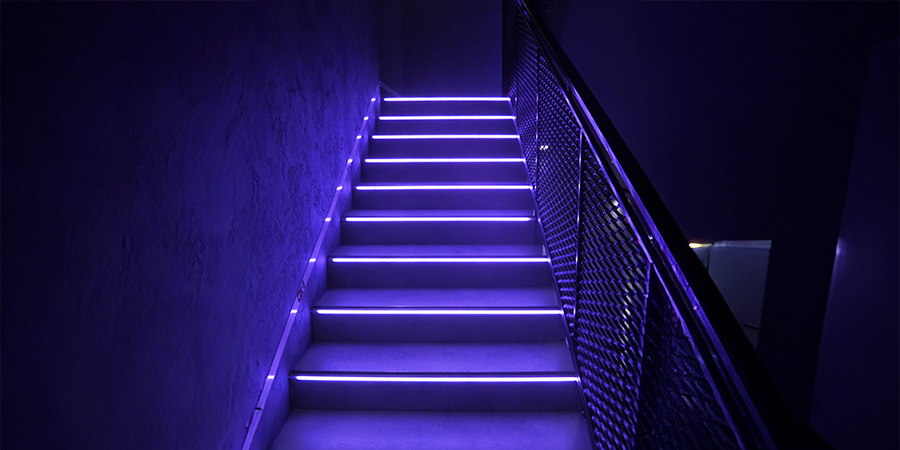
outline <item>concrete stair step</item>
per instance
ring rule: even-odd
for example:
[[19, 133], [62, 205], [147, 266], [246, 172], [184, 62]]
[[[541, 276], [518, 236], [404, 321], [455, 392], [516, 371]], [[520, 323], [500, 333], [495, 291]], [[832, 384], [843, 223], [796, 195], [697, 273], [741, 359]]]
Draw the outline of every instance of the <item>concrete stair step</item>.
[[320, 297], [314, 306], [322, 308], [361, 307], [381, 307], [385, 308], [406, 307], [433, 307], [456, 308], [479, 307], [487, 308], [494, 307], [551, 308], [559, 307], [554, 288], [549, 287], [524, 289], [520, 288], [479, 289], [329, 289]]
[[386, 246], [339, 246], [329, 258], [327, 267], [329, 287], [334, 288], [366, 287], [373, 288], [427, 288], [546, 287], [552, 285], [552, 275], [547, 258], [543, 253], [543, 247], [538, 245], [436, 245]]
[[447, 97], [429, 97], [407, 98], [402, 101], [396, 98], [388, 97], [381, 102], [381, 115], [389, 115], [393, 116], [401, 115], [511, 115], [511, 107], [508, 99], [499, 97], [462, 100], [457, 96], [451, 100], [441, 100]]
[[303, 409], [331, 408], [341, 409], [487, 411], [500, 410], [566, 410], [580, 407], [579, 390], [570, 356], [564, 343], [440, 343], [436, 344], [414, 343], [342, 343], [320, 342], [312, 345], [291, 373], [290, 386], [293, 403]]
[[410, 182], [469, 182], [492, 183], [527, 183], [528, 179], [523, 159], [519, 158], [367, 158], [362, 165], [362, 179], [364, 183], [379, 182], [387, 183]]
[[351, 245], [372, 245], [399, 244], [403, 245], [424, 244], [534, 244], [538, 242], [538, 226], [531, 210], [354, 210], [346, 214], [341, 223], [341, 238], [343, 243]]
[[382, 115], [376, 123], [376, 134], [510, 134], [516, 134], [515, 123], [510, 115], [496, 115], [492, 116], [478, 115], [422, 115], [388, 116]]
[[311, 309], [312, 338], [323, 341], [360, 342], [418, 342], [422, 343], [443, 342], [562, 342], [565, 338], [565, 328], [559, 308], [497, 307], [391, 307], [387, 308], [359, 307], [330, 307], [318, 306]]
[[351, 373], [423, 374], [464, 373], [575, 373], [568, 349], [563, 341], [532, 343], [457, 343], [406, 343], [402, 342], [356, 343], [322, 341], [313, 343], [294, 367], [294, 373], [346, 372]]
[[374, 158], [429, 158], [496, 157], [523, 158], [518, 139], [508, 138], [422, 138], [409, 139], [392, 137], [397, 135], [387, 135], [375, 134], [370, 142], [369, 157]]
[[591, 447], [585, 422], [580, 413], [574, 412], [427, 412], [298, 410], [291, 414], [272, 448], [276, 450], [300, 449], [317, 450], [433, 449], [449, 450], [585, 450]]
[[355, 209], [533, 209], [534, 202], [530, 186], [526, 182], [514, 183], [486, 183], [482, 184], [439, 182], [427, 183], [366, 183], [353, 186], [353, 205]]

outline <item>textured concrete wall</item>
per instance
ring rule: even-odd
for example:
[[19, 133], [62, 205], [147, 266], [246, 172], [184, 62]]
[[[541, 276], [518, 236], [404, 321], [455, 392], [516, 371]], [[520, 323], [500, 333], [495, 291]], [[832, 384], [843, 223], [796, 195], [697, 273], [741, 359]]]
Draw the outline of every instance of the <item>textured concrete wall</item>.
[[376, 50], [369, 3], [349, 0], [196, 4], [164, 3], [2, 4], [2, 447], [7, 448], [234, 448], [239, 446], [310, 251], [366, 106], [377, 84]]

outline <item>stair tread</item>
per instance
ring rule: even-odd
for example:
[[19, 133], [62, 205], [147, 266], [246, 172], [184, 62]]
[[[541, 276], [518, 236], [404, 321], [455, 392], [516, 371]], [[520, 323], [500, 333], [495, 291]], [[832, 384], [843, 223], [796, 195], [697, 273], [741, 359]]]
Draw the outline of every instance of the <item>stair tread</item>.
[[431, 374], [486, 373], [573, 373], [574, 369], [567, 346], [563, 342], [543, 343], [370, 343], [314, 342], [294, 367], [297, 372], [372, 372], [398, 374], [403, 373]]
[[518, 289], [514, 288], [500, 289], [328, 289], [314, 306], [335, 308], [346, 307], [509, 307], [559, 307], [553, 288]]
[[545, 256], [542, 245], [341, 245], [331, 252], [330, 257], [463, 257], [540, 257]]
[[482, 449], [542, 449], [573, 450], [591, 448], [584, 419], [579, 412], [428, 412], [299, 410], [291, 413], [272, 448], [277, 450], [301, 448], [314, 450], [331, 449], [377, 449], [396, 448], [477, 450]]

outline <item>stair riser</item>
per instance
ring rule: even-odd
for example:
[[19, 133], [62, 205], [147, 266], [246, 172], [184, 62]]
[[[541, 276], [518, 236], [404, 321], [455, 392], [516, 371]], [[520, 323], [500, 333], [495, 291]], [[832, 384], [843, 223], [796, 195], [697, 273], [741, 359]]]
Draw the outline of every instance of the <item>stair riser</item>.
[[376, 126], [376, 134], [516, 134], [515, 124], [511, 118], [502, 120], [379, 120]]
[[312, 312], [311, 317], [313, 338], [322, 341], [361, 342], [559, 342], [565, 338], [565, 331], [562, 319], [556, 315], [483, 316], [469, 315], [437, 315], [431, 316], [417, 315], [324, 315]]
[[529, 222], [344, 222], [341, 227], [343, 243], [351, 245], [418, 245], [441, 244], [468, 245], [490, 244], [499, 245], [534, 244], [538, 243], [538, 229], [535, 221]]
[[328, 261], [328, 278], [330, 287], [389, 288], [437, 288], [544, 287], [552, 285], [551, 271], [546, 263], [467, 262], [463, 263], [447, 262], [410, 263], [371, 262], [336, 263]]
[[298, 409], [358, 410], [382, 410], [459, 411], [565, 411], [578, 410], [581, 406], [578, 387], [576, 382], [528, 383], [461, 383], [457, 382], [439, 383], [407, 382], [321, 381], [301, 381], [291, 378], [290, 385], [292, 404]]
[[527, 184], [528, 180], [524, 165], [520, 162], [482, 163], [433, 163], [364, 163], [362, 167], [362, 178], [364, 182], [451, 182], [516, 183]]
[[511, 115], [511, 109], [508, 101], [439, 101], [417, 102], [401, 102], [383, 101], [381, 105], [381, 115]]
[[353, 205], [355, 209], [504, 209], [530, 209], [534, 207], [534, 202], [530, 190], [521, 189], [513, 190], [358, 190], [354, 189], [353, 196]]
[[416, 158], [439, 157], [523, 157], [517, 139], [372, 139], [370, 143], [370, 151], [368, 157], [375, 158]]

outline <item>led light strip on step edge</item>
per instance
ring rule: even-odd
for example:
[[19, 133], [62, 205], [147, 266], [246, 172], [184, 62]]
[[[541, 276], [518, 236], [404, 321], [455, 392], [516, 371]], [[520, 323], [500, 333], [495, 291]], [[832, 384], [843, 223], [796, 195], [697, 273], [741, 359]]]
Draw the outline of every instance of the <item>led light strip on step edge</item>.
[[518, 134], [409, 134], [407, 135], [375, 135], [371, 136], [374, 140], [397, 139], [518, 139]]
[[563, 314], [562, 309], [450, 309], [428, 308], [421, 309], [405, 308], [314, 308], [314, 312], [321, 315], [488, 315], [492, 316], [559, 315]]
[[535, 217], [513, 217], [509, 216], [493, 217], [476, 216], [474, 217], [441, 217], [435, 216], [413, 217], [346, 217], [345, 222], [525, 222], [534, 221]]
[[377, 164], [382, 163], [524, 163], [524, 158], [501, 158], [496, 158], [367, 158], [363, 161], [367, 163], [373, 163]]
[[379, 120], [390, 121], [401, 121], [424, 120], [511, 120], [515, 118], [515, 116], [509, 115], [424, 115], [418, 116], [412, 115], [398, 116], [379, 116]]
[[331, 257], [330, 261], [334, 263], [377, 263], [381, 262], [388, 263], [548, 263], [551, 261], [546, 257]]
[[295, 380], [302, 381], [347, 381], [352, 382], [356, 381], [371, 382], [419, 382], [452, 383], [516, 383], [539, 382], [577, 382], [578, 378], [574, 376], [452, 376], [435, 375], [431, 376], [394, 376], [372, 375], [311, 375], [291, 375]]
[[382, 99], [385, 102], [418, 102], [441, 101], [474, 101], [497, 102], [509, 102], [509, 97], [386, 97]]
[[355, 189], [361, 191], [373, 191], [380, 190], [384, 191], [407, 190], [532, 190], [532, 185], [358, 185]]

